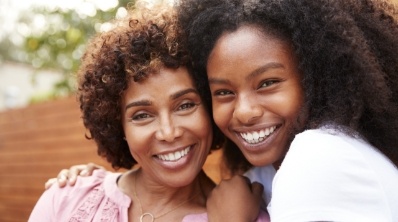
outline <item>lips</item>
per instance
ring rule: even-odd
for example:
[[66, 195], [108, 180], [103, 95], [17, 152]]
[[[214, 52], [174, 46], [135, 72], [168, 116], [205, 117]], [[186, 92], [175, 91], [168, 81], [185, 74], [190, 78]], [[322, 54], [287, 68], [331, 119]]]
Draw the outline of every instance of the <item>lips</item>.
[[270, 127], [259, 130], [247, 132], [241, 132], [239, 133], [243, 140], [250, 144], [256, 144], [261, 142], [271, 135], [275, 130], [277, 127], [278, 126], [274, 126]]
[[168, 161], [172, 162], [177, 161], [187, 155], [191, 149], [191, 146], [189, 146], [182, 150], [168, 153], [162, 154], [160, 154], [156, 155], [156, 157], [164, 161]]

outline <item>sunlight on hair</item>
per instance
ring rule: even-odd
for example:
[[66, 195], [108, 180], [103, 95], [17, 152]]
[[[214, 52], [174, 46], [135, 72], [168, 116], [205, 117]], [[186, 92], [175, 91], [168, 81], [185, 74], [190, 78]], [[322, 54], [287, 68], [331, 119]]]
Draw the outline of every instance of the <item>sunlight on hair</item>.
[[176, 1], [177, 0], [140, 0], [142, 1], [138, 0], [137, 2], [143, 2], [143, 3], [147, 5], [145, 6], [151, 7], [160, 3], [162, 4], [166, 3], [165, 4], [173, 5]]

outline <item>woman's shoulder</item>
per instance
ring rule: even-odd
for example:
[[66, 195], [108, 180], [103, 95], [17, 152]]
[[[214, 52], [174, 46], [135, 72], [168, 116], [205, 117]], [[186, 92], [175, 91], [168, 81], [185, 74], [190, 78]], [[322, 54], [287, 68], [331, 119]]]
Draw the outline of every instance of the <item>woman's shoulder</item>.
[[[84, 193], [101, 185], [106, 177], [108, 173], [107, 171], [100, 169], [102, 170], [95, 170], [91, 176], [85, 177], [77, 177], [76, 183], [72, 186], [68, 184], [64, 187], [60, 187], [56, 185], [52, 185], [49, 189], [48, 191], [55, 194], [56, 196], [61, 197], [74, 197], [78, 196], [75, 194], [82, 192]], [[73, 195], [69, 194], [73, 193]]]
[[114, 173], [100, 169], [94, 171], [92, 176], [79, 178], [74, 188], [70, 188], [69, 193], [63, 198], [64, 206], [60, 205], [60, 209], [67, 209], [71, 216], [71, 218], [77, 219], [77, 221], [84, 217], [96, 217], [102, 215], [101, 217], [112, 218], [117, 217], [113, 215], [123, 208], [128, 208], [131, 200], [118, 190], [117, 184], [117, 180], [121, 173]]
[[113, 173], [100, 169], [94, 171], [92, 175], [87, 177], [78, 177], [76, 182], [74, 186], [66, 185], [65, 187], [61, 188], [57, 186], [53, 186], [49, 189], [54, 189], [52, 190], [54, 201], [62, 208], [67, 205], [71, 205], [71, 203], [78, 203], [90, 196], [95, 199], [102, 198], [105, 194], [104, 184], [109, 178], [117, 176], [117, 174]]
[[47, 218], [51, 221], [61, 221], [67, 218], [73, 218], [76, 216], [80, 216], [84, 213], [95, 211], [101, 202], [106, 199], [105, 196], [105, 189], [103, 185], [107, 178], [118, 175], [102, 170], [95, 170], [92, 176], [86, 177], [78, 177], [75, 185], [73, 186], [68, 185], [62, 188], [56, 185], [54, 185], [44, 192], [37, 203], [31, 215], [30, 221], [34, 221], [39, 218], [43, 218], [41, 221], [49, 221], [44, 219]]

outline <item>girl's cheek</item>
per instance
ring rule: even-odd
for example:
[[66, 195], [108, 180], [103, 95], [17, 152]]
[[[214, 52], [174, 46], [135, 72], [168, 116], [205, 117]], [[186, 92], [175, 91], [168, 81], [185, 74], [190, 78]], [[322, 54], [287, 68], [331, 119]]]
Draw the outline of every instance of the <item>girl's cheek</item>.
[[218, 126], [224, 125], [223, 122], [224, 124], [227, 114], [227, 109], [221, 105], [216, 102], [213, 102], [213, 116], [214, 120]]

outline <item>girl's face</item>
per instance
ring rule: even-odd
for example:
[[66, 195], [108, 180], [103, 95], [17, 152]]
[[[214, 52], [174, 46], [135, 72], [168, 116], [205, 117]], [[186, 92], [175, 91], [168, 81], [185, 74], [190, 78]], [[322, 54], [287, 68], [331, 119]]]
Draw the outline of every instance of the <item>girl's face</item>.
[[156, 183], [173, 187], [180, 187], [190, 184], [200, 172], [208, 154], [212, 143], [212, 129], [209, 117], [198, 93], [186, 68], [172, 69], [162, 68], [158, 74], [153, 74], [139, 82], [131, 81], [129, 87], [124, 93], [122, 102], [123, 118], [123, 125], [126, 139], [129, 145], [131, 154], [141, 167], [145, 176]]
[[296, 59], [289, 44], [266, 34], [251, 26], [242, 26], [235, 32], [223, 34], [216, 43], [208, 59], [207, 70], [210, 87], [212, 95], [213, 113], [215, 121], [223, 133], [239, 147], [249, 162], [256, 166], [272, 164], [276, 165], [282, 160], [293, 137], [293, 129], [296, 125], [303, 103], [303, 90], [301, 86], [301, 80]]

